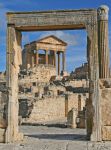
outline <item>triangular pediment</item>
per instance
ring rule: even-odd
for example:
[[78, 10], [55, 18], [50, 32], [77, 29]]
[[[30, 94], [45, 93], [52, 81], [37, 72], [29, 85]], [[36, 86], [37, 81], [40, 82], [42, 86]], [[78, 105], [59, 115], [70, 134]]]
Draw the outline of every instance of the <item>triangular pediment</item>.
[[35, 42], [39, 43], [43, 43], [46, 44], [44, 43], [53, 44], [62, 45], [66, 46], [68, 44], [57, 37], [53, 35], [50, 36], [48, 36], [41, 39]]

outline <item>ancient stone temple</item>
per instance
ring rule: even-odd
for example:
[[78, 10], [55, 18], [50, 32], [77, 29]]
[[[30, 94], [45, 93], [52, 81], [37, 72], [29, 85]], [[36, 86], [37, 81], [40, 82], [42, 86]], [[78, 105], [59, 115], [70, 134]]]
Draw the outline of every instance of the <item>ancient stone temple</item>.
[[[50, 35], [50, 36], [37, 40], [39, 41], [34, 41], [30, 43], [25, 45], [23, 50], [22, 53], [23, 62], [22, 69], [27, 69], [31, 67], [33, 67], [40, 64], [44, 64], [48, 66], [52, 65], [55, 69], [56, 67], [56, 62], [57, 60], [57, 65], [58, 75], [60, 75], [60, 54], [62, 54], [62, 70], [64, 73], [65, 67], [65, 56], [66, 58], [65, 54], [67, 43], [66, 43], [60, 39], [53, 35]], [[39, 54], [39, 50], [43, 50], [45, 53], [46, 54], [40, 53]]]

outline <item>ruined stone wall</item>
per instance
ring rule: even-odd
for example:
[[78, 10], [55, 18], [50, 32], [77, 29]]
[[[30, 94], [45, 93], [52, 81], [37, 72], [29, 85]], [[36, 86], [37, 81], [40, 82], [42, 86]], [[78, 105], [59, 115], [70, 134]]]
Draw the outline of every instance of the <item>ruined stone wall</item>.
[[19, 81], [19, 83], [23, 83], [36, 82], [49, 82], [51, 78], [51, 77], [56, 75], [56, 68], [55, 68], [51, 66], [43, 65], [39, 65], [35, 67], [31, 69], [30, 68], [30, 73], [31, 71], [30, 75], [25, 75], [23, 79], [22, 77]]
[[75, 87], [88, 87], [89, 85], [89, 81], [85, 80], [87, 79], [78, 80], [76, 79], [69, 82], [69, 84], [70, 86]]
[[75, 77], [73, 78], [86, 79], [88, 76], [88, 64], [87, 63], [83, 63], [85, 64], [81, 64], [83, 65], [75, 69], [75, 71], [71, 73], [71, 76]]
[[5, 131], [7, 126], [6, 119], [6, 106], [7, 98], [6, 94], [2, 91], [0, 91], [0, 143], [3, 142], [5, 142]]
[[53, 93], [53, 96], [61, 95], [62, 94], [66, 92], [66, 91], [65, 87], [59, 85], [55, 86], [57, 85], [52, 85], [48, 86], [48, 89], [44, 89], [44, 91], [47, 95], [50, 91], [51, 92]]
[[6, 76], [4, 72], [0, 72], [0, 85], [1, 85], [5, 84], [6, 80]]
[[6, 111], [6, 107], [7, 97], [5, 93], [0, 91], [0, 120], [1, 120], [0, 124], [0, 128], [5, 128], [6, 126], [6, 113], [5, 115]]
[[[78, 94], [70, 94], [68, 97], [68, 99], [65, 95], [55, 96], [46, 96], [42, 98], [41, 98], [35, 102], [33, 104], [33, 108], [30, 115], [29, 116], [29, 120], [28, 118], [24, 120], [25, 122], [32, 123], [38, 123], [43, 122], [52, 121], [60, 119], [67, 117], [68, 112], [73, 108], [77, 110], [78, 112]], [[81, 100], [81, 111], [85, 105], [85, 100], [83, 97]], [[21, 108], [23, 112], [23, 108], [21, 106]]]
[[[76, 95], [74, 92], [73, 94], [69, 94], [68, 97], [68, 112], [73, 108], [77, 109], [78, 112], [78, 95], [80, 95], [76, 93]], [[81, 110], [82, 110], [84, 106], [85, 108], [85, 101], [86, 103], [85, 98], [84, 96], [81, 96]]]
[[65, 117], [65, 98], [60, 96], [59, 97], [51, 98], [47, 97], [49, 98], [42, 99], [34, 103], [34, 106], [29, 118], [27, 121], [28, 122], [32, 123], [36, 123], [50, 121], [56, 120], [61, 118]]

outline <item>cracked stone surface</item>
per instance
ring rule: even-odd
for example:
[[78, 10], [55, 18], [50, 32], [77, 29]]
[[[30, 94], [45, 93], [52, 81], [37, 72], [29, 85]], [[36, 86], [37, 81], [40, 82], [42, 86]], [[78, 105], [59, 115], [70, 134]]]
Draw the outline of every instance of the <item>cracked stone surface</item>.
[[86, 140], [86, 133], [84, 129], [76, 129], [62, 128], [56, 127], [38, 126], [21, 126], [20, 130], [24, 133], [24, 140], [19, 143], [9, 144], [0, 144], [0, 150], [111, 150], [111, 142], [91, 142]]

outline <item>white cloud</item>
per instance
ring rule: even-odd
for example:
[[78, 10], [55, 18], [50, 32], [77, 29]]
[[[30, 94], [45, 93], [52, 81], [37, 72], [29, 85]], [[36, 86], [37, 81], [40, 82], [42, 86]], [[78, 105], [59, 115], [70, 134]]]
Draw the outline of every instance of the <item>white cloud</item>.
[[78, 45], [78, 41], [79, 37], [76, 35], [72, 35], [74, 34], [67, 33], [63, 31], [48, 31], [44, 33], [39, 37], [42, 38], [50, 35], [54, 35], [61, 39], [67, 43], [68, 43], [69, 46], [73, 46]]

